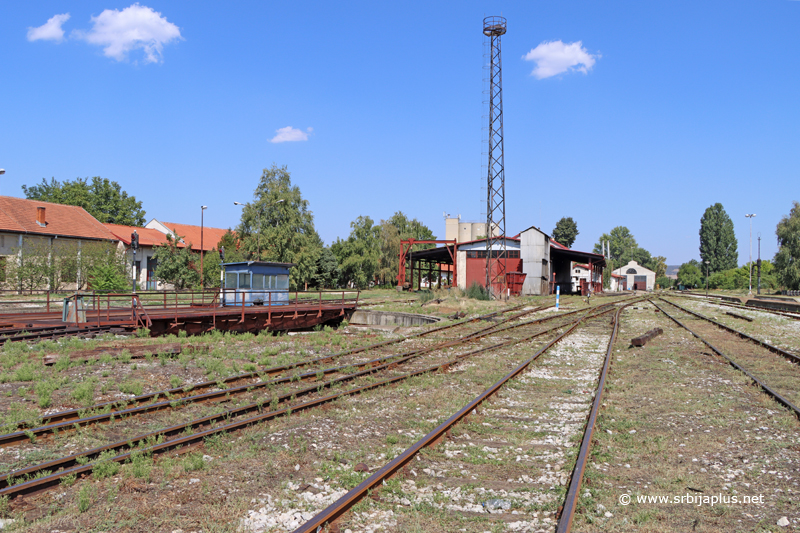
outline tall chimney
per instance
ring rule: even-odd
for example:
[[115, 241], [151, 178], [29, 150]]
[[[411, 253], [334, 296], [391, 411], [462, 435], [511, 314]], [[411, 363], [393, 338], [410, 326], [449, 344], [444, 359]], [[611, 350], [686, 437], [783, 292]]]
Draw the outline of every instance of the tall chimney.
[[45, 213], [45, 207], [41, 206], [37, 207], [37, 221], [40, 226], [46, 226]]

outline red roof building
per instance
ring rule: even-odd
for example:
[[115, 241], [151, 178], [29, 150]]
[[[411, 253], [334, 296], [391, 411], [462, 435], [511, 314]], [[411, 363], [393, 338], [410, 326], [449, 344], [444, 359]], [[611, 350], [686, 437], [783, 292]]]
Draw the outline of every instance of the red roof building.
[[[156, 230], [164, 234], [170, 233], [177, 237], [181, 237], [184, 243], [191, 244], [192, 251], [200, 252], [201, 246], [201, 226], [164, 222], [153, 219], [145, 225], [145, 229], [151, 229]], [[216, 228], [205, 226], [202, 229], [202, 248], [206, 253], [216, 248], [223, 235], [227, 233], [227, 229]]]
[[39, 235], [53, 237], [116, 241], [117, 239], [106, 227], [81, 207], [4, 196], [0, 196], [0, 232], [9, 233]]
[[[163, 233], [157, 230], [144, 227], [137, 227], [112, 224], [105, 224], [106, 228], [118, 239], [127, 246], [130, 246], [132, 233], [136, 231], [139, 237], [139, 242], [140, 246], [144, 246], [151, 247], [161, 245], [165, 245], [168, 243], [167, 236]], [[184, 242], [179, 242], [178, 247], [185, 247]]]

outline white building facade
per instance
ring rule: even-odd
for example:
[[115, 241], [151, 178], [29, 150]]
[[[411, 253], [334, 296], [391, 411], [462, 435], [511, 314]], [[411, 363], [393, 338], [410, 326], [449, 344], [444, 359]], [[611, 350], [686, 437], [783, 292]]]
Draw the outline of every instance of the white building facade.
[[656, 273], [640, 265], [635, 261], [630, 261], [629, 263], [613, 271], [613, 273], [621, 276], [625, 276], [628, 290], [643, 290], [652, 291], [655, 286]]

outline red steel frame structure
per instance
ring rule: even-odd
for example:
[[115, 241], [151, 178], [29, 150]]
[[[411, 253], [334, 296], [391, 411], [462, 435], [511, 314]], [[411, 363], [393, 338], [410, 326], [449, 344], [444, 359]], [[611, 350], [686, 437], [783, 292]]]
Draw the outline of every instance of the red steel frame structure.
[[[413, 239], [401, 240], [399, 258], [399, 272], [397, 277], [398, 287], [402, 289], [405, 285], [406, 273], [406, 259], [410, 258], [411, 282], [411, 286], [413, 289], [414, 281], [414, 264], [413, 257], [410, 257], [412, 249], [415, 244], [444, 244], [452, 263], [452, 286], [457, 286], [457, 271], [456, 250], [457, 240], [417, 240]], [[441, 262], [438, 270], [441, 285]], [[432, 274], [432, 269], [429, 269], [429, 284]], [[421, 278], [421, 269], [419, 275]]]

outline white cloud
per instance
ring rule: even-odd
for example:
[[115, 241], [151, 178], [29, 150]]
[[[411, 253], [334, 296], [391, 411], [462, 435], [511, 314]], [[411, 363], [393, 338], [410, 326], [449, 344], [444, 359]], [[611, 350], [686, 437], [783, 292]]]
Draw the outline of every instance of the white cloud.
[[309, 127], [306, 132], [289, 126], [276, 130], [277, 135], [268, 142], [275, 143], [299, 141], [307, 141], [309, 133], [313, 132], [313, 128]]
[[142, 49], [145, 55], [145, 61], [157, 63], [161, 60], [163, 46], [175, 40], [182, 39], [179, 28], [151, 8], [136, 3], [120, 11], [107, 9], [97, 16], [91, 18], [93, 26], [88, 32], [76, 31], [73, 35], [90, 43], [104, 47], [104, 54], [118, 61], [124, 61], [131, 50]]
[[44, 25], [34, 28], [29, 26], [27, 36], [28, 41], [45, 40], [50, 40], [59, 42], [63, 40], [64, 36], [64, 31], [61, 26], [71, 17], [69, 13], [58, 14], [49, 19]]
[[554, 76], [569, 71], [579, 71], [585, 74], [591, 70], [600, 54], [590, 54], [583, 46], [581, 41], [566, 43], [560, 40], [541, 43], [522, 58], [535, 62], [536, 66], [531, 74], [538, 79], [542, 79]]

